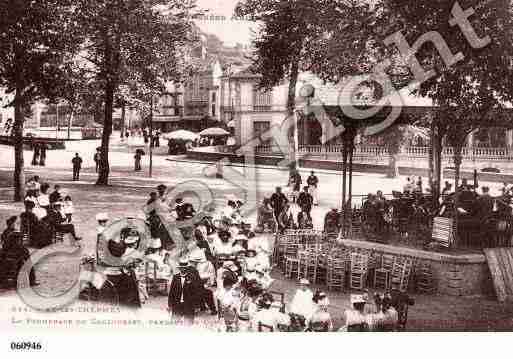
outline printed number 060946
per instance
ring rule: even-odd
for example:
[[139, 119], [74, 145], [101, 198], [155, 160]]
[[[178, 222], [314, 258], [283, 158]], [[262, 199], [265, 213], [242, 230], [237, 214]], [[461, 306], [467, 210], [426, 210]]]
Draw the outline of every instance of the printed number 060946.
[[33, 342], [11, 342], [11, 350], [18, 350], [22, 351], [35, 350], [40, 350], [43, 348], [42, 347], [41, 343]]

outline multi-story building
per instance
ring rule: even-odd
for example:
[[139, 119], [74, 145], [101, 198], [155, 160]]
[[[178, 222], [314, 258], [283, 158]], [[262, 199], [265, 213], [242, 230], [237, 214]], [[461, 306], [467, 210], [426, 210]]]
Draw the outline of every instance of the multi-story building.
[[158, 101], [156, 110], [153, 117], [153, 126], [164, 132], [169, 132], [178, 129], [187, 129], [193, 131], [199, 131], [213, 125], [217, 124], [220, 119], [220, 99], [219, 95], [220, 85], [220, 79], [223, 74], [221, 64], [217, 57], [208, 55], [204, 38], [202, 38], [200, 45], [196, 48], [192, 50], [191, 56], [197, 67], [196, 71], [192, 77], [182, 83], [169, 83], [165, 93], [161, 95]]
[[[230, 123], [235, 128], [235, 138], [238, 145], [248, 142], [254, 138], [270, 129], [274, 125], [280, 125], [286, 115], [286, 104], [288, 89], [287, 84], [280, 85], [269, 91], [265, 91], [258, 88], [258, 84], [260, 76], [245, 70], [230, 75], [226, 75], [221, 78], [221, 120], [226, 123]], [[267, 141], [261, 145], [272, 145], [271, 141]]]

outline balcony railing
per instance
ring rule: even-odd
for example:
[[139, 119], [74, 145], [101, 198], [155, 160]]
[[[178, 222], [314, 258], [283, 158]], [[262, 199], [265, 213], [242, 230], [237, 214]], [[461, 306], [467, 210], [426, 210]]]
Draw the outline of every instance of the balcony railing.
[[282, 105], [239, 105], [235, 106], [221, 106], [221, 111], [224, 112], [282, 112], [286, 111], [286, 106]]
[[[505, 147], [491, 148], [484, 148], [477, 147], [473, 148], [462, 148], [462, 155], [463, 159], [469, 161], [481, 160], [486, 161], [513, 161], [513, 151]], [[316, 157], [320, 159], [340, 159], [343, 147], [343, 145], [300, 145], [298, 148], [298, 155], [308, 157]], [[384, 146], [379, 146], [370, 145], [366, 146], [356, 146], [354, 153], [355, 160], [362, 159], [374, 161], [379, 161], [388, 160], [389, 156], [388, 149]], [[402, 148], [398, 154], [399, 158], [406, 159], [427, 159], [429, 155], [429, 147], [418, 147], [412, 146]], [[277, 154], [281, 152], [279, 146], [261, 145], [255, 148], [257, 153], [270, 154], [272, 153]], [[452, 162], [454, 151], [452, 147], [444, 147], [442, 153], [442, 159], [447, 162]]]

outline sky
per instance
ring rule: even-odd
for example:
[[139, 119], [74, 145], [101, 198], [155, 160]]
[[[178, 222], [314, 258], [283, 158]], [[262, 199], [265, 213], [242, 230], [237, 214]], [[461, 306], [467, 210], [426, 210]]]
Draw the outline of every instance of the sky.
[[198, 0], [197, 3], [198, 7], [203, 9], [208, 10], [207, 15], [223, 16], [227, 19], [225, 21], [217, 20], [196, 20], [196, 23], [202, 31], [213, 34], [219, 37], [226, 45], [231, 46], [235, 45], [238, 42], [249, 46], [252, 37], [251, 30], [257, 28], [254, 22], [232, 19], [234, 9], [238, 1], [239, 0]]

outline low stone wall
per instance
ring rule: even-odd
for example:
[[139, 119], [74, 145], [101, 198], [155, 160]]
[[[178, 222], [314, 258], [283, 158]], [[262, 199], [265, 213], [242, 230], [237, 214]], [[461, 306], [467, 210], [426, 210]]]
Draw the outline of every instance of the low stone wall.
[[484, 254], [454, 254], [431, 252], [415, 249], [354, 240], [343, 240], [342, 244], [347, 247], [375, 251], [375, 252], [414, 258], [430, 264], [433, 276], [436, 293], [441, 294], [455, 296], [472, 296], [476, 295], [485, 296], [495, 296], [491, 275]]

